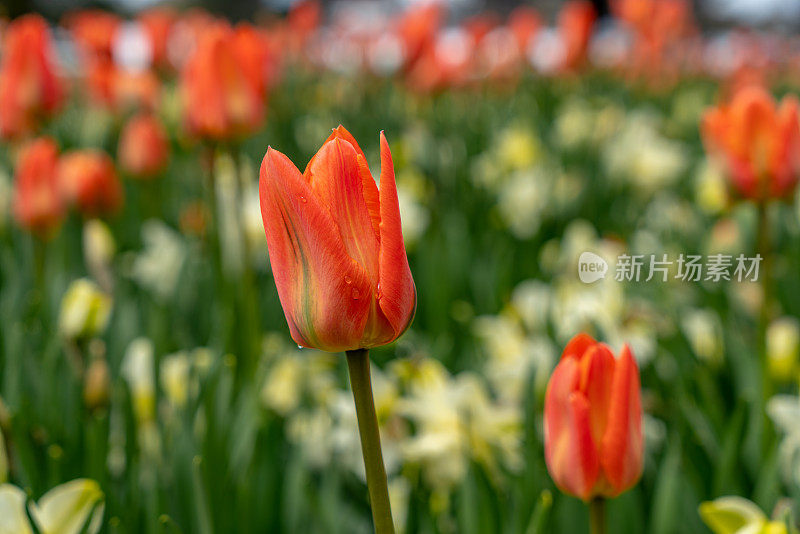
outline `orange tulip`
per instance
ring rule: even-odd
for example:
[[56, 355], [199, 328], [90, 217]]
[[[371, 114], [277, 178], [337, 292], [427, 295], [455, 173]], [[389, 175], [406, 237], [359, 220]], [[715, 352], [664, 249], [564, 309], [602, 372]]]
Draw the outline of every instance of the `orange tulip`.
[[287, 46], [291, 55], [296, 56], [301, 55], [309, 41], [319, 27], [322, 20], [322, 8], [318, 0], [302, 0], [292, 3], [286, 18], [287, 40]]
[[724, 163], [732, 186], [738, 194], [745, 198], [760, 200], [771, 198], [786, 198], [794, 191], [800, 175], [800, 125], [798, 111], [798, 100], [792, 96], [784, 97], [779, 106], [766, 90], [757, 86], [748, 86], [737, 91], [728, 105], [721, 105], [707, 111], [702, 121], [702, 133], [707, 149]]
[[168, 48], [170, 36], [177, 19], [177, 13], [169, 8], [156, 7], [147, 10], [141, 13], [138, 17], [138, 21], [142, 26], [149, 40], [151, 48], [151, 64], [158, 68], [164, 68], [169, 65]]
[[123, 192], [111, 159], [107, 154], [93, 150], [80, 150], [64, 155], [59, 162], [58, 173], [58, 178], [61, 189], [66, 199], [77, 207], [82, 214], [91, 217], [115, 214], [121, 207], [123, 199]]
[[255, 88], [257, 95], [263, 99], [266, 95], [267, 89], [271, 84], [276, 76], [276, 63], [266, 36], [261, 31], [249, 24], [241, 23], [234, 29], [232, 48], [242, 68], [242, 72], [250, 82], [251, 86]]
[[227, 139], [248, 133], [258, 128], [263, 118], [263, 101], [252, 81], [252, 77], [244, 72], [246, 68], [233, 48], [233, 31], [225, 24], [220, 23], [209, 29], [201, 38], [199, 45], [182, 70], [181, 86], [186, 124], [191, 134], [218, 140]]
[[414, 6], [405, 11], [396, 21], [396, 31], [404, 46], [404, 70], [411, 70], [419, 59], [435, 46], [437, 34], [446, 15], [444, 6], [435, 2]]
[[375, 347], [392, 342], [406, 330], [412, 321], [416, 306], [416, 293], [403, 242], [393, 165], [388, 144], [381, 132], [381, 172], [379, 189], [369, 171], [365, 157], [356, 141], [344, 127], [338, 126], [311, 160], [303, 175], [286, 156], [271, 148], [265, 153], [260, 172], [260, 202], [272, 269], [280, 300], [293, 338], [298, 345], [333, 352]]
[[113, 92], [111, 106], [118, 110], [135, 109], [153, 110], [158, 107], [161, 96], [161, 84], [154, 71], [149, 70], [134, 72], [117, 69], [113, 79]]
[[155, 116], [148, 114], [143, 114], [130, 119], [121, 133], [118, 149], [118, 158], [120, 166], [124, 171], [138, 178], [150, 178], [159, 174], [165, 167], [169, 158], [169, 148], [166, 130]]
[[35, 130], [37, 119], [55, 112], [62, 101], [63, 89], [55, 69], [54, 58], [49, 29], [44, 19], [38, 15], [27, 15], [17, 19], [9, 25], [4, 41], [2, 60], [0, 67], [0, 134], [5, 138], [15, 137], [29, 133]]
[[544, 412], [545, 454], [548, 471], [558, 487], [564, 492], [588, 501], [596, 497], [614, 497], [631, 488], [640, 478], [643, 466], [642, 416], [638, 367], [628, 347], [624, 346], [617, 360], [607, 345], [597, 342], [586, 334], [579, 334], [568, 343], [549, 381], [546, 393]]
[[565, 41], [566, 54], [563, 64], [564, 70], [574, 70], [585, 62], [591, 36], [597, 16], [594, 6], [591, 2], [582, 0], [569, 0], [562, 8], [558, 17], [558, 23], [559, 31]]
[[519, 51], [522, 55], [527, 54], [530, 44], [532, 40], [543, 26], [542, 20], [536, 9], [522, 5], [514, 9], [510, 15], [507, 23], [516, 40]]
[[85, 61], [101, 60], [112, 61], [114, 42], [118, 31], [122, 24], [122, 20], [115, 14], [100, 10], [90, 9], [69, 14], [65, 19], [65, 25], [70, 31]]
[[13, 205], [15, 218], [20, 226], [29, 230], [44, 238], [51, 236], [60, 225], [65, 215], [65, 208], [59, 188], [57, 176], [58, 148], [51, 138], [39, 138], [22, 149], [15, 172], [14, 195]]

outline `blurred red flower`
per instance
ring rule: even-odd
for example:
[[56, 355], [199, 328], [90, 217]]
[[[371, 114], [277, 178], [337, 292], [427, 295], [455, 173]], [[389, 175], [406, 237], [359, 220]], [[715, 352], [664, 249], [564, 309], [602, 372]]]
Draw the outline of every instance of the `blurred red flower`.
[[568, 343], [548, 383], [545, 400], [544, 417], [545, 456], [548, 471], [558, 487], [564, 492], [588, 501], [595, 497], [614, 497], [631, 488], [641, 477], [643, 462], [642, 416], [638, 367], [627, 345], [623, 347], [619, 358], [615, 358], [608, 346], [596, 341], [586, 334], [579, 334]]
[[543, 23], [539, 14], [535, 9], [524, 5], [516, 8], [509, 16], [507, 25], [517, 41], [519, 52], [524, 56], [528, 51], [531, 41], [542, 27]]
[[228, 139], [249, 133], [258, 128], [263, 120], [264, 102], [254, 81], [259, 75], [247, 71], [252, 65], [241, 60], [242, 53], [236, 49], [234, 33], [227, 24], [219, 23], [207, 31], [184, 67], [180, 82], [186, 126], [190, 133], [196, 136], [219, 140]]
[[87, 62], [96, 60], [109, 61], [113, 60], [113, 48], [115, 39], [122, 22], [118, 16], [110, 12], [92, 9], [79, 11], [68, 14], [64, 20], [64, 26], [69, 30], [83, 57], [83, 61]]
[[577, 69], [585, 62], [589, 43], [597, 16], [594, 6], [591, 2], [582, 0], [570, 0], [563, 5], [558, 17], [558, 26], [560, 34], [564, 40], [565, 54], [561, 69], [569, 71]]
[[88, 149], [69, 152], [60, 159], [58, 167], [58, 179], [61, 190], [66, 200], [75, 206], [82, 215], [89, 217], [114, 215], [121, 207], [123, 202], [123, 191], [112, 161], [108, 155], [100, 151]]
[[397, 33], [403, 44], [405, 61], [404, 70], [410, 70], [424, 53], [435, 46], [436, 38], [445, 16], [444, 7], [435, 1], [410, 8], [404, 12], [397, 22]]
[[121, 169], [135, 178], [151, 178], [156, 176], [165, 168], [169, 158], [169, 147], [167, 133], [160, 121], [154, 116], [150, 114], [141, 114], [129, 120], [123, 129], [120, 138], [118, 149], [118, 159]]
[[138, 17], [138, 21], [142, 26], [150, 42], [151, 50], [151, 64], [155, 67], [161, 69], [166, 68], [169, 64], [168, 50], [169, 42], [172, 30], [178, 17], [176, 12], [168, 8], [164, 8], [158, 7], [149, 9], [141, 13]]
[[729, 103], [709, 109], [703, 117], [701, 127], [704, 141], [708, 151], [723, 162], [733, 189], [742, 197], [760, 201], [770, 198], [786, 198], [795, 190], [800, 174], [800, 117], [798, 111], [798, 100], [793, 96], [785, 96], [779, 105], [765, 89], [759, 86], [748, 86], [738, 90]]
[[37, 15], [27, 15], [13, 21], [9, 26], [4, 41], [2, 61], [0, 65], [0, 134], [6, 139], [31, 133], [35, 128], [39, 119], [55, 112], [62, 101], [64, 92], [62, 84], [57, 75], [49, 28], [43, 18]]
[[280, 300], [293, 338], [299, 345], [330, 352], [335, 352], [380, 346], [396, 340], [410, 325], [416, 309], [416, 291], [405, 252], [392, 159], [387, 141], [381, 133], [381, 173], [379, 190], [368, 168], [365, 156], [353, 136], [343, 127], [339, 125], [310, 161], [303, 175], [286, 156], [270, 148], [264, 157], [260, 172], [260, 203], [272, 270]]
[[44, 238], [52, 236], [60, 225], [65, 215], [65, 208], [59, 187], [57, 171], [58, 163], [58, 148], [51, 138], [38, 138], [27, 145], [21, 150], [15, 171], [13, 202], [14, 216], [19, 225]]
[[234, 31], [232, 47], [242, 67], [242, 71], [261, 98], [266, 98], [268, 88], [272, 86], [278, 75], [278, 64], [270, 42], [263, 31], [247, 23], [243, 23], [236, 26]]

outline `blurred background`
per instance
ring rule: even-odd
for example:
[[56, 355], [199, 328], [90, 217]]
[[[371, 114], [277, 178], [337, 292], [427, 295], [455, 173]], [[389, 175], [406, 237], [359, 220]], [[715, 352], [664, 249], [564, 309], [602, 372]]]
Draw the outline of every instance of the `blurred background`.
[[[397, 530], [410, 533], [586, 533], [589, 521], [583, 502], [558, 492], [544, 463], [542, 411], [546, 383], [567, 341], [582, 330], [618, 349], [629, 342], [641, 370], [646, 455], [642, 481], [609, 505], [610, 533], [794, 532], [800, 499], [800, 227], [795, 96], [800, 86], [800, 2], [793, 0], [615, 0], [608, 2], [293, 2], [223, 1], [160, 3], [129, 0], [105, 3], [5, 0], [0, 7], [0, 511], [0, 533], [368, 533], [371, 523], [355, 416], [343, 356], [299, 348], [291, 341], [270, 270], [258, 198], [258, 169], [268, 145], [282, 151], [302, 170], [336, 125], [344, 124], [359, 141], [374, 176], [379, 176], [379, 131], [385, 131], [394, 159], [405, 243], [418, 294], [417, 318], [398, 343], [372, 351], [375, 395]], [[581, 252], [593, 251], [613, 265], [620, 254], [764, 256], [760, 280], [680, 280], [673, 264], [668, 280], [579, 282], [576, 262]], [[708, 111], [741, 123], [724, 129], [727, 154], [709, 136]], [[750, 164], [775, 187], [748, 191], [741, 182]], [[719, 509], [731, 522], [709, 520]]]
[[[771, 27], [785, 31], [796, 30], [800, 19], [800, 6], [795, 0], [692, 0], [690, 3], [696, 19], [704, 25], [731, 24], [736, 23], [751, 26]], [[64, 0], [4, 0], [2, 11], [7, 16], [16, 16], [33, 10], [50, 17], [59, 17], [68, 11], [77, 9], [98, 8], [129, 14], [163, 3], [156, 0], [119, 0], [80, 2], [72, 2]], [[203, 7], [216, 14], [236, 20], [252, 19], [265, 12], [284, 13], [290, 8], [293, 0], [244, 0], [237, 2], [223, 2], [219, 0], [175, 2], [171, 5], [184, 8], [192, 6]], [[448, 0], [446, 3], [455, 17], [490, 10], [502, 15], [523, 3], [518, 0]], [[357, 6], [389, 12], [414, 4], [416, 0], [392, 1], [368, 0], [325, 0], [321, 2], [327, 12]], [[540, 0], [528, 3], [547, 16], [555, 15], [563, 0]], [[597, 11], [602, 17], [609, 14], [609, 0], [592, 0]]]

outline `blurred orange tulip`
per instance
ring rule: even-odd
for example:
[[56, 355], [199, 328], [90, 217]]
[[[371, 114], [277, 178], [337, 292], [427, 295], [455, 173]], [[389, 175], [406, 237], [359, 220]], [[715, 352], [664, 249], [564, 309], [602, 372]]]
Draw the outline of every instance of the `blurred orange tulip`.
[[72, 152], [64, 155], [59, 162], [58, 171], [58, 178], [61, 190], [67, 201], [75, 205], [80, 213], [88, 217], [113, 215], [121, 208], [123, 200], [123, 191], [110, 157], [103, 152], [87, 149]]
[[642, 412], [640, 402], [640, 387], [638, 367], [627, 345], [623, 347], [619, 359], [615, 358], [608, 347], [585, 334], [579, 334], [568, 343], [548, 383], [545, 400], [544, 419], [545, 454], [548, 471], [558, 487], [564, 492], [588, 501], [596, 497], [614, 497], [631, 488], [640, 478], [643, 466]]
[[534, 9], [525, 5], [521, 5], [513, 10], [509, 17], [507, 25], [515, 37], [519, 51], [523, 55], [527, 54], [530, 44], [532, 40], [543, 26], [542, 20], [538, 12]]
[[0, 67], [0, 135], [7, 139], [30, 133], [35, 129], [38, 119], [56, 111], [62, 101], [64, 91], [61, 82], [57, 76], [49, 29], [44, 19], [38, 15], [26, 15], [12, 22], [9, 26], [4, 41], [2, 59]]
[[748, 86], [738, 90], [729, 103], [708, 110], [703, 118], [701, 127], [706, 148], [724, 163], [732, 187], [741, 197], [762, 201], [769, 198], [786, 198], [795, 190], [800, 174], [800, 118], [798, 114], [798, 100], [793, 96], [785, 96], [779, 106], [766, 90], [758, 86]]
[[445, 14], [444, 7], [436, 1], [408, 8], [396, 22], [396, 31], [404, 46], [404, 70], [411, 70], [418, 60], [435, 46], [437, 34], [442, 24]]
[[64, 19], [64, 24], [69, 30], [86, 62], [98, 60], [103, 61], [112, 61], [114, 42], [122, 21], [119, 17], [111, 12], [91, 9], [71, 13]]
[[169, 158], [169, 147], [167, 133], [160, 121], [154, 116], [150, 114], [142, 114], [129, 120], [121, 132], [118, 150], [118, 160], [122, 170], [137, 178], [151, 178], [156, 176], [165, 168]]
[[262, 32], [250, 24], [242, 23], [235, 28], [233, 36], [233, 49], [242, 67], [242, 72], [247, 77], [259, 96], [265, 98], [268, 88], [273, 82], [276, 75], [277, 66], [270, 47], [270, 43]]
[[392, 159], [386, 138], [381, 134], [381, 167], [380, 190], [371, 175], [364, 155], [356, 141], [344, 127], [339, 125], [311, 160], [303, 175], [286, 156], [270, 148], [265, 155], [260, 172], [260, 200], [271, 265], [280, 300], [293, 338], [298, 345], [333, 352], [375, 347], [392, 342], [406, 330], [412, 321], [416, 307], [416, 291], [405, 252]]
[[168, 47], [172, 30], [178, 18], [176, 12], [168, 8], [162, 8], [158, 7], [146, 10], [138, 16], [138, 20], [149, 40], [151, 49], [151, 64], [157, 68], [164, 68], [169, 66]]
[[65, 215], [65, 208], [59, 188], [57, 172], [58, 158], [58, 148], [51, 138], [39, 138], [24, 147], [21, 151], [15, 172], [14, 195], [13, 205], [15, 218], [20, 226], [29, 230], [44, 238], [50, 237], [60, 225]]
[[292, 3], [287, 15], [286, 24], [288, 32], [288, 45], [292, 54], [299, 54], [319, 27], [322, 20], [322, 8], [318, 0], [301, 0]]
[[570, 0], [563, 5], [558, 17], [558, 26], [565, 43], [565, 57], [563, 63], [563, 70], [573, 70], [581, 66], [585, 62], [591, 36], [597, 16], [594, 6], [591, 2], [582, 0]]
[[226, 139], [250, 133], [262, 124], [264, 103], [253, 81], [254, 75], [246, 73], [248, 65], [243, 64], [234, 48], [233, 31], [225, 24], [220, 23], [211, 28], [201, 37], [201, 41], [183, 69], [181, 83], [185, 119], [188, 130], [194, 135], [219, 140]]

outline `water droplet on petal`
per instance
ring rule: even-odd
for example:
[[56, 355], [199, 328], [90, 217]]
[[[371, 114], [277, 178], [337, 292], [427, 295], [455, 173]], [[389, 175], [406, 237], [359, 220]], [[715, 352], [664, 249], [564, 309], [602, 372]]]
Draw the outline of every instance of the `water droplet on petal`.
[[352, 285], [352, 278], [348, 275], [346, 275], [344, 279], [346, 284], [350, 285], [351, 283]]
[[300, 198], [301, 202], [306, 203], [307, 201], [306, 197], [302, 196], [298, 197]]
[[302, 349], [304, 348], [303, 346], [298, 344], [298, 346], [297, 344], [298, 349]]
[[353, 299], [356, 300], [357, 300], [360, 298], [360, 294], [357, 288], [352, 288], [351, 294]]

